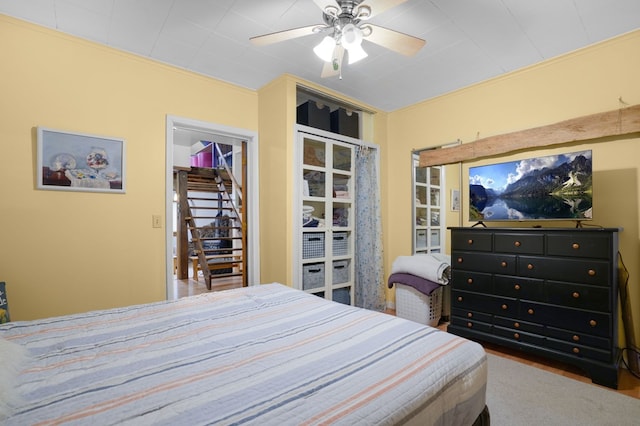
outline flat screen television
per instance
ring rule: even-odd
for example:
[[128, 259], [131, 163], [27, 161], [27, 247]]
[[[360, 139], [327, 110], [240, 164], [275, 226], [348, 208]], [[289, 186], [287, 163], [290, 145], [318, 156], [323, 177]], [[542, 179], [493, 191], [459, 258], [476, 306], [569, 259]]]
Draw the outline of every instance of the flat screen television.
[[558, 220], [575, 220], [580, 221], [592, 219], [592, 150], [566, 153], [474, 167], [469, 167], [469, 220], [482, 222], [493, 221]]

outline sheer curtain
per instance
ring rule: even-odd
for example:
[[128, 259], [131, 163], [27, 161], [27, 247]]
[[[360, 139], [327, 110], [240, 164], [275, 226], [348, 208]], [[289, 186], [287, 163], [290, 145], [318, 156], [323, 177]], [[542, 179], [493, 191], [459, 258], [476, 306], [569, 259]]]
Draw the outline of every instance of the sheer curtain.
[[356, 148], [356, 175], [355, 179], [356, 190], [355, 229], [356, 233], [355, 248], [355, 305], [359, 307], [372, 310], [381, 311], [385, 309], [385, 299], [382, 252], [382, 237], [380, 206], [380, 195], [378, 179], [378, 150], [362, 146]]

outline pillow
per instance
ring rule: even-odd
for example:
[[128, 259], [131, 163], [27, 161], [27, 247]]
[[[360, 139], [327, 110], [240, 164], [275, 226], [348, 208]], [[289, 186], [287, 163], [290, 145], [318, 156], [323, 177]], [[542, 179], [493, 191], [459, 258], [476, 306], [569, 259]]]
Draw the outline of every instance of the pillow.
[[15, 390], [18, 375], [28, 358], [28, 350], [19, 344], [3, 339], [0, 335], [0, 354], [2, 354], [0, 361], [0, 421], [10, 416], [15, 406], [19, 405], [21, 398]]

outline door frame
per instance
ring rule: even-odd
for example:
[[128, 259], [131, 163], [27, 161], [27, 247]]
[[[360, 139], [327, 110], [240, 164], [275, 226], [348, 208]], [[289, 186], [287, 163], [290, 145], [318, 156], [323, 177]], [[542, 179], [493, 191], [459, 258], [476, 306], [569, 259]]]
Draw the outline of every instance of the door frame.
[[246, 193], [247, 200], [244, 204], [247, 208], [247, 246], [245, 251], [248, 259], [248, 270], [247, 281], [250, 286], [260, 284], [260, 256], [259, 233], [259, 176], [258, 137], [257, 132], [203, 121], [171, 115], [166, 116], [166, 149], [165, 178], [165, 235], [166, 294], [167, 300], [172, 300], [178, 297], [174, 293], [173, 262], [173, 177], [174, 155], [174, 127], [185, 129], [247, 141], [247, 182], [242, 184], [247, 186]]

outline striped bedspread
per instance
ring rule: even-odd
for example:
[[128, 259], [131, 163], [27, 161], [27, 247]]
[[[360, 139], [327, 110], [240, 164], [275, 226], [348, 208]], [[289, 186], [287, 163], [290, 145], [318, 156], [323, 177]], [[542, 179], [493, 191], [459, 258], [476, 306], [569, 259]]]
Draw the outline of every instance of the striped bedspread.
[[354, 425], [428, 424], [471, 424], [485, 406], [486, 354], [480, 345], [442, 331], [388, 315], [337, 304], [279, 284], [266, 285], [216, 292], [171, 301], [32, 321], [0, 325], [0, 337], [27, 346], [30, 356], [14, 388], [23, 401], [2, 424], [11, 425], [91, 424], [174, 425], [220, 424], [299, 425], [333, 424]]

